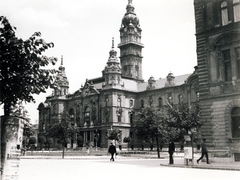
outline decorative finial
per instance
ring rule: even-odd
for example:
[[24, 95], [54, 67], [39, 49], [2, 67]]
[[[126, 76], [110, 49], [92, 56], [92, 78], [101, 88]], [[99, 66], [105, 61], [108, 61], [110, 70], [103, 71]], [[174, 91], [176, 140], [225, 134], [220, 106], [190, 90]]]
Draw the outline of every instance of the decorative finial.
[[112, 37], [112, 49], [114, 49], [114, 37]]
[[132, 4], [132, 0], [128, 0], [128, 4]]
[[63, 55], [61, 55], [61, 65], [63, 65]]

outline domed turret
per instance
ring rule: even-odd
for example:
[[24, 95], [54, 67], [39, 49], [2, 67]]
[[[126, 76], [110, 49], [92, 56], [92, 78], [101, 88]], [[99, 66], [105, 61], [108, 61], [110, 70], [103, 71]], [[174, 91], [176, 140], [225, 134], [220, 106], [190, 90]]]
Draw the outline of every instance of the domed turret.
[[112, 41], [112, 48], [109, 53], [109, 58], [107, 63], [103, 71], [102, 72], [103, 76], [105, 79], [105, 83], [102, 85], [105, 86], [111, 85], [109, 86], [116, 85], [121, 85], [121, 67], [120, 62], [119, 62], [117, 57], [117, 53], [114, 49], [114, 38]]
[[135, 27], [139, 28], [140, 30], [139, 20], [137, 16], [136, 17], [136, 13], [134, 13], [134, 9], [135, 9], [132, 3], [132, 0], [129, 0], [128, 4], [126, 8], [127, 11], [124, 16], [122, 20], [122, 28], [126, 27], [130, 27], [129, 26], [134, 28]]
[[66, 75], [65, 71], [65, 67], [63, 65], [63, 55], [61, 58], [61, 64], [59, 68], [59, 71], [56, 77], [56, 79], [54, 83], [56, 85], [57, 85], [58, 88], [55, 88], [55, 93], [53, 94], [62, 96], [65, 95], [67, 95], [68, 94], [69, 82]]
[[129, 0], [129, 2], [126, 8], [127, 10], [127, 11], [124, 16], [122, 20], [122, 25], [125, 27], [131, 26], [135, 27], [139, 26], [139, 20], [135, 13], [134, 14], [134, 9], [135, 9], [132, 3], [132, 0]]

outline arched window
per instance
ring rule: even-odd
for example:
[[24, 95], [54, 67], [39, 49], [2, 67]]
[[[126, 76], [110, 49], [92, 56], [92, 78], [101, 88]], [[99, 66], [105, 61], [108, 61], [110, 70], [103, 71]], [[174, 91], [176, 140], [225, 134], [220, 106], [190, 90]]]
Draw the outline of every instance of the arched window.
[[119, 96], [117, 100], [117, 106], [120, 107], [121, 107], [121, 97]]
[[139, 66], [137, 65], [135, 65], [136, 77], [137, 79], [139, 76]]
[[74, 115], [74, 109], [70, 109], [69, 113], [71, 122], [73, 125], [75, 123], [74, 118], [75, 118]]
[[153, 100], [152, 96], [149, 96], [149, 106], [152, 106], [153, 102]]
[[224, 26], [228, 24], [228, 15], [227, 2], [225, 1], [224, 0], [221, 4], [221, 11], [222, 25]]
[[240, 138], [240, 107], [237, 107], [233, 108], [231, 113], [232, 125], [232, 137], [235, 138]]
[[240, 21], [240, 0], [233, 0], [233, 8], [234, 18], [234, 22], [236, 22]]
[[184, 95], [180, 94], [178, 96], [178, 101], [179, 105], [182, 105], [183, 103], [183, 96]]
[[129, 116], [130, 120], [131, 125], [133, 122], [133, 115], [132, 112]]
[[130, 108], [133, 107], [133, 102], [132, 98], [129, 102], [129, 106]]
[[90, 123], [90, 112], [89, 107], [86, 107], [84, 113], [84, 121], [88, 123], [89, 125]]
[[163, 105], [163, 101], [162, 97], [159, 97], [158, 99], [159, 107], [160, 109]]
[[141, 108], [144, 108], [144, 100], [141, 100], [140, 102], [141, 104]]
[[80, 127], [81, 125], [80, 117], [77, 117], [76, 120], [77, 126]]

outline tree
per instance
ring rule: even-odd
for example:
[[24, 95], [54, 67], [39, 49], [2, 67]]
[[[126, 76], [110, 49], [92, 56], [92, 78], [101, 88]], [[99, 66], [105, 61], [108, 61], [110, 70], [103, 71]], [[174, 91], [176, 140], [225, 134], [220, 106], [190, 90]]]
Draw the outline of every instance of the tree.
[[157, 147], [158, 158], [160, 158], [159, 145], [159, 140], [163, 141], [169, 138], [169, 137], [172, 132], [172, 137], [175, 133], [175, 129], [170, 130], [168, 126], [168, 119], [165, 114], [163, 110], [164, 109], [158, 109], [152, 106], [151, 107], [147, 107], [141, 108], [139, 113], [137, 115], [137, 120], [134, 127], [136, 132], [137, 136], [144, 141], [149, 142], [156, 139]]
[[9, 111], [11, 106], [15, 104], [19, 100], [29, 102], [34, 102], [33, 94], [38, 94], [42, 92], [46, 92], [46, 89], [52, 85], [54, 81], [56, 73], [56, 70], [52, 69], [46, 69], [42, 68], [45, 67], [51, 63], [55, 65], [57, 58], [51, 57], [47, 57], [42, 55], [43, 52], [48, 49], [54, 47], [54, 43], [47, 43], [41, 38], [41, 33], [39, 32], [34, 33], [30, 38], [25, 41], [15, 36], [15, 32], [16, 28], [11, 26], [9, 22], [6, 17], [0, 16], [0, 24], [1, 22], [0, 31], [0, 59], [1, 57], [0, 65], [1, 69], [0, 76], [0, 86], [1, 90], [0, 99], [1, 103], [4, 104], [4, 115], [9, 115]]
[[42, 151], [43, 147], [43, 146], [46, 141], [46, 137], [42, 135], [42, 137], [41, 135], [38, 139], [38, 141], [40, 145], [40, 148]]
[[47, 139], [46, 143], [49, 151], [51, 144], [53, 144], [53, 138], [47, 138]]
[[132, 140], [131, 137], [124, 137], [123, 142], [128, 143], [128, 148], [129, 146], [129, 144], [131, 141]]
[[34, 137], [30, 137], [29, 141], [29, 145], [30, 144], [32, 145], [36, 143], [36, 138]]
[[[23, 130], [23, 138], [24, 140], [22, 146], [23, 144], [23, 155], [25, 155], [26, 149], [27, 144], [28, 146], [27, 142], [31, 139], [29, 138], [35, 134], [35, 132], [30, 123], [28, 122], [27, 121], [24, 125]], [[33, 144], [35, 144], [34, 142]]]
[[112, 128], [111, 126], [111, 130], [106, 134], [106, 137], [107, 139], [117, 141], [119, 143], [121, 143], [122, 139], [121, 140], [122, 135], [122, 131], [118, 128]]
[[36, 138], [35, 137], [31, 137], [29, 138], [29, 142], [31, 149], [31, 150], [35, 150], [36, 148], [35, 144], [36, 142]]
[[199, 134], [199, 130], [204, 123], [204, 122], [200, 117], [200, 105], [197, 103], [191, 105], [187, 104], [178, 105], [173, 106], [169, 104], [168, 109], [169, 112], [171, 117], [170, 120], [169, 125], [172, 127], [177, 129], [178, 135], [178, 136], [180, 140], [184, 138], [184, 135], [189, 135], [191, 140], [192, 152], [192, 158], [194, 157], [193, 144], [194, 141], [197, 140]]
[[[41, 33], [39, 32], [34, 33], [30, 38], [26, 40], [16, 37], [15, 32], [16, 28], [11, 25], [6, 17], [0, 15], [0, 102], [4, 107], [4, 115], [6, 120], [10, 114], [10, 110], [11, 106], [15, 105], [19, 100], [27, 102], [35, 102], [32, 94], [38, 94], [42, 92], [46, 92], [46, 89], [52, 85], [54, 81], [56, 74], [56, 70], [52, 69], [48, 69], [44, 68], [51, 63], [54, 65], [58, 58], [44, 56], [43, 53], [48, 49], [53, 47], [55, 45], [52, 43], [48, 43], [41, 39]], [[1, 131], [1, 142], [6, 141], [5, 137], [6, 129], [6, 124], [2, 122]], [[6, 144], [3, 143], [1, 147], [2, 153], [1, 158], [2, 168], [4, 164], [6, 148], [5, 149]]]
[[11, 113], [11, 116], [21, 117], [25, 119], [25, 124], [29, 126], [30, 120], [28, 112], [23, 105], [23, 102], [19, 100], [20, 101], [18, 101], [14, 104], [11, 106], [11, 111], [10, 109]]
[[72, 121], [69, 114], [65, 112], [62, 115], [61, 120], [59, 121], [57, 121], [52, 124], [51, 123], [49, 127], [47, 130], [46, 134], [48, 137], [57, 138], [60, 143], [62, 144], [63, 150], [62, 154], [62, 158], [64, 158], [64, 150], [65, 144], [69, 142], [69, 139], [74, 139], [75, 137], [80, 131], [79, 127], [75, 126], [75, 125]]
[[168, 109], [171, 116], [170, 122], [170, 126], [171, 125], [177, 128], [184, 134], [188, 134], [189, 131], [195, 131], [195, 130], [200, 128], [203, 125], [204, 121], [200, 119], [200, 109], [199, 104], [187, 105], [189, 104], [184, 104], [180, 106], [174, 105], [176, 106], [172, 106], [170, 104]]

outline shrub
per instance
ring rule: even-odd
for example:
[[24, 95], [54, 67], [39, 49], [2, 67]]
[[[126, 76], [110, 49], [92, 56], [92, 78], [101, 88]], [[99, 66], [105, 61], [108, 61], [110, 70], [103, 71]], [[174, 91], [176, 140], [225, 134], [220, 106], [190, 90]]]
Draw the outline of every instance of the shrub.
[[48, 149], [49, 149], [51, 144], [53, 144], [53, 138], [47, 138], [46, 144], [48, 145]]
[[34, 137], [30, 137], [29, 141], [29, 145], [30, 144], [32, 145], [36, 143], [36, 138]]
[[79, 147], [83, 147], [83, 137], [82, 136], [78, 136], [77, 140], [78, 146]]
[[45, 136], [40, 136], [38, 139], [38, 141], [40, 145], [40, 149], [44, 148], [43, 147], [43, 145], [46, 141], [46, 140]]

